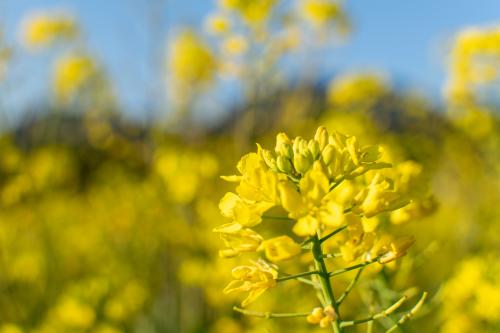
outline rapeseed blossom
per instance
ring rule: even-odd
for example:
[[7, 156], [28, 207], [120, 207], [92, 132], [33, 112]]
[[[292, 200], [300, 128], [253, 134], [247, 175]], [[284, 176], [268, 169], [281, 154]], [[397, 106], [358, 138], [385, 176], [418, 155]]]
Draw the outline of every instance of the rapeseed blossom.
[[[263, 251], [266, 258], [275, 263], [289, 262], [307, 251], [311, 254], [302, 259], [315, 269], [296, 274], [283, 273], [279, 266], [272, 266], [261, 259], [250, 266], [237, 266], [232, 272], [234, 280], [224, 289], [225, 293], [250, 292], [241, 305], [246, 307], [269, 289], [275, 287], [282, 282], [293, 279], [313, 285], [317, 290], [322, 307], [314, 308], [310, 313], [295, 313], [277, 314], [234, 308], [244, 314], [265, 317], [305, 317], [309, 323], [324, 327], [331, 326], [335, 333], [343, 332], [343, 328], [360, 323], [371, 322], [380, 317], [388, 316], [405, 301], [404, 297], [378, 314], [363, 320], [347, 321], [339, 315], [340, 302], [335, 299], [330, 279], [335, 276], [373, 264], [384, 265], [404, 256], [414, 242], [413, 236], [391, 237], [378, 230], [378, 223], [367, 223], [377, 216], [400, 209], [412, 202], [414, 193], [419, 193], [424, 190], [414, 190], [414, 177], [419, 174], [419, 166], [408, 162], [400, 167], [394, 179], [382, 173], [393, 165], [382, 161], [383, 150], [377, 146], [360, 146], [356, 137], [345, 135], [338, 132], [328, 133], [325, 127], [319, 127], [313, 139], [307, 140], [299, 136], [292, 139], [282, 132], [277, 135], [274, 152], [257, 145], [257, 152], [245, 155], [236, 166], [241, 175], [225, 176], [225, 180], [237, 183], [236, 193], [229, 192], [224, 195], [219, 204], [221, 214], [232, 221], [214, 229], [219, 234], [228, 248], [221, 251], [222, 256], [230, 257], [239, 254]], [[251, 229], [261, 225], [270, 228], [274, 220], [290, 221], [294, 224], [290, 229], [294, 235], [283, 234], [266, 239]], [[358, 264], [330, 271], [324, 259], [338, 257], [349, 263], [359, 259]], [[403, 324], [422, 306], [426, 293], [409, 313], [398, 320]], [[329, 255], [322, 251], [327, 247], [336, 251], [337, 255]], [[285, 211], [286, 216], [270, 214], [270, 210], [274, 212]], [[291, 237], [302, 238], [300, 242]]]

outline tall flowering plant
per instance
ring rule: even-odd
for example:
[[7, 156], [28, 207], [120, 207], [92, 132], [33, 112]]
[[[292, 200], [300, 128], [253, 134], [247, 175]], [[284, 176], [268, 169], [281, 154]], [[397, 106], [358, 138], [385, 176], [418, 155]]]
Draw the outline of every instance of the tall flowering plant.
[[[393, 168], [391, 164], [381, 161], [383, 151], [380, 146], [360, 146], [356, 137], [334, 132], [329, 134], [325, 127], [320, 127], [311, 141], [298, 136], [292, 140], [284, 133], [278, 134], [274, 152], [257, 145], [257, 151], [243, 156], [237, 166], [240, 175], [225, 176], [221, 178], [237, 184], [235, 193], [231, 192], [225, 194], [219, 205], [222, 215], [232, 221], [214, 229], [226, 245], [220, 252], [221, 257], [232, 257], [251, 252], [262, 252], [266, 259], [260, 258], [248, 265], [235, 267], [232, 271], [233, 279], [224, 290], [226, 294], [242, 292], [248, 294], [240, 306], [234, 310], [246, 315], [269, 318], [304, 317], [310, 324], [330, 328], [337, 333], [342, 332], [348, 327], [367, 323], [370, 330], [375, 320], [397, 315], [387, 332], [392, 332], [411, 318], [422, 306], [427, 296], [425, 292], [412, 308], [398, 316], [397, 312], [406, 300], [404, 296], [379, 312], [357, 319], [344, 318], [341, 308], [344, 301], [356, 285], [364, 269], [371, 265], [375, 271], [405, 255], [415, 240], [410, 236], [394, 237], [379, 229], [377, 216], [385, 214], [400, 216], [409, 206], [412, 213], [418, 206], [412, 186], [413, 182], [412, 163], [402, 164], [406, 167]], [[268, 290], [276, 287], [290, 280], [295, 280], [305, 283], [315, 290], [319, 302], [318, 307], [300, 312], [285, 313], [261, 312], [244, 308]], [[290, 233], [265, 239], [255, 230], [265, 220], [264, 226], [280, 220], [290, 221]], [[341, 293], [331, 278], [356, 270], [354, 278]], [[286, 273], [277, 265], [283, 262], [295, 260], [304, 271], [294, 274]], [[343, 262], [343, 266], [334, 267], [336, 263]]]

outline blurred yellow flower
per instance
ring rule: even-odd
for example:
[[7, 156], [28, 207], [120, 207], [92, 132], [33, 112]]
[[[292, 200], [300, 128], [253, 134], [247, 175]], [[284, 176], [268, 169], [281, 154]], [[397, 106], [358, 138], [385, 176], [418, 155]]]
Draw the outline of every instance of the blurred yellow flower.
[[229, 32], [231, 28], [231, 23], [228, 16], [224, 14], [220, 13], [216, 13], [207, 17], [205, 24], [206, 29], [211, 33], [214, 34], [224, 34]]
[[34, 13], [28, 15], [24, 20], [22, 24], [22, 38], [25, 45], [31, 48], [38, 48], [50, 46], [55, 42], [59, 40], [65, 41], [74, 39], [78, 34], [78, 26], [74, 18], [67, 14], [63, 13]]
[[277, 1], [278, 0], [219, 0], [219, 5], [223, 8], [230, 9], [235, 11], [246, 21], [251, 24], [256, 24], [261, 23], [267, 19], [270, 15], [273, 8]]
[[342, 13], [341, 8], [338, 2], [330, 0], [301, 0], [301, 11], [306, 19], [312, 23], [312, 24], [321, 26], [339, 17], [340, 14]]
[[185, 31], [176, 36], [170, 46], [170, 54], [168, 60], [168, 68], [175, 82], [184, 86], [184, 88], [195, 87], [211, 82], [215, 77], [217, 66], [217, 61], [208, 45], [199, 37], [194, 33], [190, 31]]
[[70, 54], [57, 60], [54, 68], [53, 89], [57, 100], [63, 102], [67, 102], [77, 94], [97, 73], [97, 66], [94, 60], [89, 56], [81, 54]]

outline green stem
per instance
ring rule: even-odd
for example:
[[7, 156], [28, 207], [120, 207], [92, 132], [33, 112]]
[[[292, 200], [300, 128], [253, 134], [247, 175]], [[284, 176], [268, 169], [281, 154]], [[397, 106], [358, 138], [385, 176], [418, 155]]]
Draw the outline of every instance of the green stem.
[[316, 274], [320, 274], [319, 273], [318, 271], [308, 271], [310, 272], [305, 272], [296, 274], [288, 275], [281, 277], [277, 278], [276, 281], [276, 282], [280, 282], [293, 279], [297, 279], [303, 277], [312, 275]]
[[363, 268], [378, 261], [378, 260], [380, 257], [380, 256], [372, 259], [363, 263], [344, 268], [330, 272], [329, 275], [331, 277], [347, 272], [358, 269]]
[[362, 269], [359, 269], [354, 278], [346, 288], [343, 294], [338, 298], [337, 303], [340, 305], [345, 299], [349, 294], [355, 285], [361, 275], [361, 274], [364, 269], [364, 267], [360, 268]]
[[392, 313], [398, 308], [406, 301], [407, 297], [405, 296], [401, 298], [396, 302], [386, 309], [378, 313], [368, 317], [361, 319], [354, 320], [348, 321], [342, 321], [340, 324], [341, 327], [345, 327], [362, 324], [364, 323], [371, 322], [375, 320], [389, 316]]
[[400, 327], [409, 320], [420, 310], [424, 303], [427, 297], [428, 293], [424, 292], [422, 296], [414, 307], [400, 318], [396, 324], [386, 331], [386, 333], [391, 333], [393, 332]]
[[235, 311], [241, 313], [245, 315], [259, 317], [268, 319], [271, 318], [288, 318], [303, 317], [307, 317], [310, 313], [311, 312], [305, 313], [281, 313], [261, 312], [243, 309], [235, 306], [233, 309]]
[[330, 233], [320, 239], [319, 240], [320, 243], [322, 243], [344, 230], [349, 226], [347, 224], [336, 229]]
[[333, 332], [338, 333], [342, 333], [342, 329], [339, 324], [340, 316], [339, 309], [336, 301], [334, 295], [329, 276], [329, 273], [323, 258], [321, 243], [319, 236], [315, 236], [311, 238], [313, 243], [312, 252], [316, 268], [317, 269], [320, 282], [324, 298], [326, 304], [332, 306], [337, 314], [338, 318], [332, 322], [332, 326]]
[[339, 186], [345, 179], [345, 178], [343, 175], [337, 182], [333, 183], [330, 187], [330, 191], [334, 190], [337, 186]]

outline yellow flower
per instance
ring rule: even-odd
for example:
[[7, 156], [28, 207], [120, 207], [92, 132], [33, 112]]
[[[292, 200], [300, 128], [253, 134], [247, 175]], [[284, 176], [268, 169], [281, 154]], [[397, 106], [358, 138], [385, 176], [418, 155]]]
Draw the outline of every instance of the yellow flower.
[[261, 23], [267, 19], [271, 13], [272, 10], [277, 1], [275, 0], [220, 0], [219, 3], [221, 7], [233, 10], [239, 14], [247, 23], [253, 24], [257, 24]]
[[352, 108], [352, 107], [365, 108], [371, 107], [375, 102], [390, 91], [390, 86], [381, 76], [374, 74], [347, 74], [334, 79], [329, 85], [327, 95], [328, 102], [337, 107]]
[[327, 195], [329, 191], [329, 181], [321, 164], [317, 161], [312, 168], [304, 176], [300, 181], [298, 190], [291, 182], [283, 182], [279, 184], [280, 195], [283, 208], [288, 211], [290, 218], [298, 220], [293, 228], [293, 232], [300, 236], [315, 235], [320, 225], [324, 225], [333, 227], [338, 226], [343, 222], [343, 207], [333, 201], [331, 197]]
[[59, 101], [66, 102], [82, 89], [95, 75], [97, 71], [97, 67], [94, 61], [91, 57], [84, 55], [73, 54], [61, 58], [57, 60], [54, 71], [53, 87], [56, 97]]
[[224, 34], [228, 32], [231, 28], [231, 24], [228, 17], [223, 14], [217, 13], [209, 16], [206, 21], [205, 25], [208, 31], [214, 34]]
[[266, 240], [260, 245], [259, 250], [264, 250], [266, 256], [270, 261], [274, 262], [278, 262], [282, 261], [287, 260], [298, 255], [301, 251], [301, 246], [288, 236], [284, 235], [285, 236], [281, 236]]
[[70, 40], [75, 38], [78, 34], [78, 26], [74, 19], [69, 15], [61, 13], [36, 13], [34, 14], [30, 14], [24, 21], [22, 27], [22, 33], [23, 41], [28, 47], [37, 48], [49, 46], [58, 40]]
[[248, 227], [252, 227], [262, 222], [262, 214], [275, 204], [268, 202], [256, 202], [242, 199], [241, 197], [231, 192], [227, 192], [221, 200], [219, 206], [222, 215], [233, 220], [237, 224]]
[[253, 252], [257, 250], [263, 239], [258, 233], [248, 228], [242, 228], [241, 225], [234, 223], [230, 223], [217, 227], [212, 231], [219, 233], [227, 248], [220, 251], [219, 253], [221, 257], [233, 257], [238, 255], [243, 252]]
[[59, 321], [66, 326], [71, 327], [77, 329], [85, 329], [90, 328], [93, 324], [95, 320], [95, 313], [93, 309], [88, 305], [76, 300], [72, 298], [64, 298], [58, 305], [56, 309], [56, 315]]
[[235, 279], [228, 284], [224, 290], [225, 295], [226, 294], [237, 292], [249, 292], [248, 296], [247, 296], [240, 306], [244, 307], [253, 302], [268, 289], [273, 287], [276, 285], [276, 281], [278, 274], [276, 270], [269, 264], [260, 258], [258, 262], [252, 262], [252, 266], [241, 266], [235, 267], [232, 271], [233, 278]]
[[315, 25], [320, 26], [332, 21], [338, 18], [341, 14], [341, 9], [338, 3], [330, 0], [302, 0], [301, 3], [302, 6], [301, 11], [304, 15], [305, 19]]
[[268, 167], [259, 154], [255, 153], [251, 153], [242, 157], [237, 166], [238, 171], [241, 173], [241, 176], [234, 176], [224, 177], [224, 179], [232, 181], [239, 181], [236, 191], [242, 199], [258, 202], [272, 203], [273, 205], [279, 203], [278, 189], [277, 189], [279, 180], [284, 179], [283, 175], [279, 175], [268, 168]]
[[171, 45], [170, 55], [168, 61], [168, 68], [176, 83], [183, 85], [183, 88], [188, 88], [194, 86], [199, 86], [211, 82], [216, 74], [217, 62], [210, 48], [196, 35], [192, 32], [188, 31], [184, 31], [178, 35]]
[[381, 174], [377, 173], [373, 178], [369, 185], [359, 193], [354, 199], [354, 204], [355, 206], [353, 210], [357, 213], [362, 214], [368, 218], [372, 217], [383, 212], [395, 210], [407, 205], [410, 202], [393, 189], [392, 181], [388, 178], [384, 178]]

